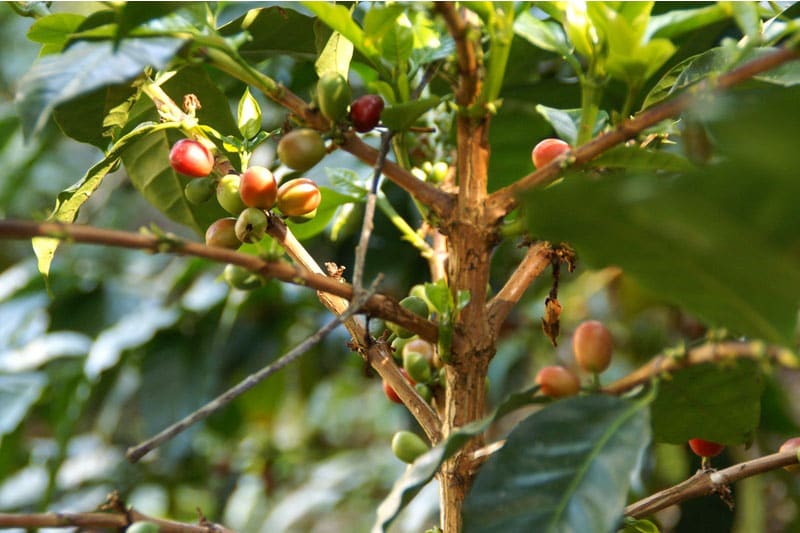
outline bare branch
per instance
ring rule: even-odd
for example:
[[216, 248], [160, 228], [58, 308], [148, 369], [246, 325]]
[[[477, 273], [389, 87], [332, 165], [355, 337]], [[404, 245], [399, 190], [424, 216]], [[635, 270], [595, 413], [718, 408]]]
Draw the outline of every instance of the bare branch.
[[[202, 244], [171, 237], [167, 239], [153, 235], [98, 228], [84, 225], [13, 220], [0, 220], [0, 239], [29, 239], [37, 236], [62, 239], [67, 241], [145, 250], [154, 253], [168, 253], [205, 258], [217, 262], [238, 265], [266, 277], [315, 289], [322, 294], [335, 295], [348, 302], [354, 296], [350, 285], [324, 275], [321, 270], [300, 269], [285, 262], [270, 262], [253, 255], [241, 253], [223, 248], [206, 246]], [[418, 334], [425, 339], [435, 343], [438, 334], [437, 325], [405, 309], [392, 297], [376, 294], [365, 303], [364, 310], [374, 316], [390, 320]], [[271, 223], [278, 235], [285, 224], [273, 216]]]
[[126, 512], [93, 512], [81, 513], [59, 512], [24, 514], [0, 513], [0, 528], [8, 528], [15, 527], [28, 529], [37, 528], [59, 528], [76, 527], [92, 529], [100, 528], [121, 530], [136, 522], [151, 522], [157, 525], [161, 533], [235, 533], [231, 530], [216, 524], [205, 524], [195, 525], [150, 517], [132, 509]]
[[731, 342], [709, 342], [688, 350], [685, 354], [671, 355], [666, 353], [656, 356], [643, 366], [613, 383], [603, 388], [601, 391], [612, 394], [621, 394], [650, 381], [661, 374], [669, 372], [690, 366], [727, 359], [743, 358], [760, 359], [767, 357], [776, 361], [780, 364], [791, 367], [798, 367], [797, 358], [788, 349], [776, 346], [769, 346], [757, 341], [749, 342]]
[[476, 50], [476, 44], [469, 34], [470, 27], [458, 12], [454, 2], [435, 2], [434, 7], [442, 16], [450, 34], [454, 39], [460, 76], [459, 85], [456, 91], [456, 101], [459, 105], [467, 106], [475, 102], [480, 92], [480, 78], [478, 70], [479, 65]]
[[538, 242], [528, 247], [526, 255], [501, 289], [487, 304], [487, 314], [493, 331], [496, 336], [504, 321], [530, 285], [551, 263], [551, 248], [549, 242]]
[[706, 79], [675, 97], [642, 112], [633, 118], [626, 120], [616, 128], [600, 135], [590, 142], [555, 159], [551, 163], [499, 190], [490, 195], [488, 209], [494, 214], [493, 219], [498, 220], [516, 206], [518, 195], [534, 187], [552, 182], [561, 175], [565, 166], [580, 165], [591, 160], [613, 147], [636, 136], [643, 130], [680, 113], [692, 105], [699, 95], [711, 91], [721, 91], [748, 80], [757, 75], [800, 57], [800, 52], [791, 48], [784, 48], [753, 60], [718, 77]]
[[798, 463], [797, 452], [793, 450], [769, 455], [734, 465], [728, 468], [717, 471], [698, 471], [695, 475], [683, 482], [647, 497], [626, 507], [623, 514], [635, 518], [641, 518], [652, 514], [662, 509], [689, 499], [711, 494], [726, 485], [742, 479]]

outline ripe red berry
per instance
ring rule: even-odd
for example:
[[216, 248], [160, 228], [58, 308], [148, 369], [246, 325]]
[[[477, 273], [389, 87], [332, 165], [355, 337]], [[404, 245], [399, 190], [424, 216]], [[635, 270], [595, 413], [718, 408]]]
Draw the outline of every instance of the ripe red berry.
[[595, 373], [603, 372], [609, 366], [613, 349], [613, 341], [610, 332], [601, 322], [594, 320], [582, 322], [575, 331], [573, 337], [573, 349], [577, 363], [584, 371]]
[[[800, 447], [800, 437], [795, 437], [787, 440], [781, 445], [779, 450], [780, 452], [795, 451]], [[800, 465], [791, 465], [783, 468], [788, 471], [795, 471], [800, 470]]]
[[548, 138], [538, 143], [533, 149], [531, 155], [534, 166], [538, 169], [548, 164], [560, 155], [570, 150], [571, 148], [569, 144], [559, 139], [553, 138]]
[[278, 207], [283, 214], [291, 217], [304, 215], [313, 211], [318, 207], [321, 201], [321, 193], [315, 182], [307, 178], [298, 178], [287, 182], [281, 185], [277, 192], [277, 203]]
[[277, 181], [271, 171], [264, 167], [260, 166], [251, 166], [242, 174], [241, 178], [239, 191], [241, 198], [245, 205], [262, 209], [270, 209], [275, 203], [277, 192]]
[[[386, 396], [389, 400], [395, 403], [402, 404], [402, 401], [393, 388], [385, 381], [383, 381], [383, 389]], [[414, 387], [415, 383], [408, 374], [405, 369], [401, 368], [400, 367], [400, 371], [408, 382]]]
[[540, 386], [542, 394], [554, 398], [566, 397], [576, 395], [580, 389], [580, 382], [577, 376], [572, 372], [566, 368], [559, 366], [554, 365], [541, 368], [535, 378], [536, 384]]
[[380, 96], [372, 94], [368, 94], [360, 97], [351, 103], [350, 110], [350, 118], [356, 131], [362, 133], [372, 130], [379, 123], [381, 113], [384, 107], [384, 102]]
[[189, 139], [181, 139], [173, 145], [169, 155], [170, 166], [177, 172], [194, 177], [204, 177], [210, 174], [214, 165], [214, 157], [204, 145], [197, 141]]
[[700, 457], [705, 458], [709, 458], [717, 456], [724, 450], [725, 446], [721, 444], [697, 438], [688, 440], [688, 443], [693, 452]]

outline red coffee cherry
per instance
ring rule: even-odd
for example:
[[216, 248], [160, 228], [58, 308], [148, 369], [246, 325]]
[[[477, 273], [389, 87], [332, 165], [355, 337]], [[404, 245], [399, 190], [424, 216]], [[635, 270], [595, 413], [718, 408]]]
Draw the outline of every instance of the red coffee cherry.
[[697, 438], [689, 439], [688, 443], [693, 452], [701, 458], [709, 458], [717, 456], [724, 450], [725, 446], [721, 444]]
[[[383, 389], [386, 396], [389, 400], [395, 403], [402, 404], [402, 400], [400, 398], [391, 386], [385, 381], [383, 381]], [[415, 383], [408, 374], [405, 369], [401, 368], [400, 367], [400, 371], [408, 382], [413, 386]]]
[[197, 141], [189, 139], [181, 139], [172, 146], [169, 156], [170, 165], [176, 172], [193, 177], [204, 177], [210, 174], [214, 165], [214, 157], [204, 145]]
[[535, 381], [540, 387], [541, 392], [545, 395], [554, 398], [559, 398], [577, 395], [580, 389], [580, 382], [577, 376], [569, 370], [560, 366], [553, 365], [541, 368], [535, 377]]
[[350, 110], [350, 118], [356, 131], [362, 133], [372, 130], [379, 123], [381, 113], [384, 107], [384, 102], [380, 96], [373, 94], [369, 94], [360, 97], [351, 103]]
[[275, 203], [277, 192], [277, 180], [269, 169], [261, 166], [251, 166], [242, 174], [241, 178], [239, 191], [241, 198], [245, 205], [262, 209], [270, 209]]
[[318, 207], [321, 201], [321, 194], [319, 189], [315, 182], [307, 178], [298, 178], [287, 182], [281, 185], [277, 193], [277, 206], [283, 214], [291, 217], [304, 215], [313, 211]]
[[573, 349], [577, 363], [584, 371], [595, 373], [603, 372], [609, 366], [613, 349], [613, 341], [610, 332], [600, 321], [590, 320], [579, 325], [573, 336]]
[[205, 242], [207, 246], [221, 247], [231, 249], [238, 249], [242, 242], [237, 238], [235, 228], [237, 218], [223, 218], [216, 221], [209, 226], [205, 234]]
[[548, 138], [538, 143], [533, 149], [531, 155], [534, 166], [538, 169], [548, 164], [560, 155], [570, 150], [571, 148], [569, 144], [559, 139], [553, 138]]

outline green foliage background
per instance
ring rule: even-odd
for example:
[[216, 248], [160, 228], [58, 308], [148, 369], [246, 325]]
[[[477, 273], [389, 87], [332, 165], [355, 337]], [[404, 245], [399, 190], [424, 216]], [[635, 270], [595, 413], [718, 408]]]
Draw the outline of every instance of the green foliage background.
[[[390, 454], [392, 433], [415, 425], [403, 408], [385, 401], [379, 382], [347, 348], [343, 331], [332, 335], [303, 358], [138, 465], [125, 464], [124, 450], [194, 409], [303, 340], [328, 319], [311, 291], [272, 283], [252, 294], [229, 290], [219, 279], [222, 267], [195, 260], [84, 246], [63, 245], [52, 267], [48, 292], [28, 243], [4, 242], [0, 250], [0, 511], [94, 509], [113, 488], [141, 511], [191, 522], [199, 506], [207, 516], [243, 531], [367, 531], [375, 519], [375, 511], [405, 467]], [[571, 359], [569, 334], [586, 317], [605, 320], [618, 342], [615, 362], [603, 381], [618, 378], [666, 347], [702, 339], [708, 326], [729, 326], [736, 332], [791, 345], [795, 343], [798, 284], [796, 132], [797, 89], [777, 89], [763, 80], [752, 82], [715, 107], [694, 111], [720, 146], [729, 147], [728, 162], [685, 174], [679, 145], [666, 151], [676, 157], [610, 153], [598, 174], [573, 179], [530, 197], [527, 221], [536, 236], [573, 242], [581, 258], [579, 270], [563, 280], [560, 298], [564, 306], [562, 342], [554, 352], [538, 326], [550, 280], [539, 279], [522, 302], [490, 368], [490, 398], [495, 407], [510, 393], [530, 386], [538, 366]], [[102, 158], [100, 124], [84, 124], [75, 132], [75, 112], [124, 100], [125, 92], [104, 89], [56, 109], [54, 120], [85, 145], [66, 138], [52, 120], [36, 121], [41, 131], [27, 142], [13, 103], [16, 84], [34, 61], [40, 47], [24, 38], [32, 22], [0, 5], [0, 169], [0, 218], [45, 218], [57, 196]], [[559, 39], [543, 47], [538, 29], [523, 25], [514, 39], [499, 112], [492, 120], [491, 189], [497, 189], [530, 172], [530, 147], [560, 127], [554, 111], [580, 107], [579, 87], [558, 58]], [[792, 401], [797, 376], [777, 370], [746, 389], [698, 369], [691, 381], [670, 384], [693, 411], [708, 407], [679, 389], [697, 383], [749, 400], [740, 406], [743, 429], [736, 433], [728, 425], [716, 436], [733, 444], [752, 440], [752, 448], [731, 447], [715, 466], [774, 450], [787, 437], [798, 432]], [[701, 520], [706, 531], [755, 531], [770, 521], [789, 531], [799, 526], [800, 485], [782, 470], [737, 484], [737, 511], [718, 511], [710, 498], [663, 519], [664, 531], [694, 531]], [[245, 57], [304, 97], [315, 82], [316, 24], [309, 9], [292, 4], [281, 18], [278, 7], [266, 9], [250, 22], [258, 37], [239, 49]], [[134, 231], [152, 224], [192, 240], [214, 214], [177, 214], [174, 218], [196, 220], [196, 226], [175, 224], [141, 197], [148, 177], [170, 172], [165, 162], [160, 169], [132, 164], [106, 178], [80, 213], [79, 222]], [[383, 289], [399, 297], [413, 284], [424, 282], [425, 266], [385, 217], [379, 214], [366, 277], [387, 273]], [[748, 31], [747, 13], [721, 17], [709, 7], [709, 23], [673, 38], [677, 51], [639, 94], [639, 105], [660, 94], [657, 79], [687, 58]], [[681, 445], [656, 444], [648, 451], [640, 478], [632, 480], [631, 497], [640, 497], [688, 476], [698, 463]], [[243, 88], [200, 66], [188, 69], [171, 81], [177, 93], [189, 87], [207, 101], [234, 108]], [[435, 485], [428, 485], [394, 525], [393, 531], [420, 531], [436, 522], [438, 503]], [[306, 243], [314, 256], [352, 267], [355, 236], [351, 233], [332, 242], [329, 229]], [[653, 406], [653, 430], [658, 440], [678, 442], [687, 430], [674, 423], [675, 402]], [[493, 255], [492, 289], [497, 290], [523, 252], [507, 241]], [[172, 137], [160, 131], [144, 139], [126, 157], [154, 150], [166, 153]], [[409, 222], [419, 223], [413, 204], [394, 187], [386, 187], [388, 199]], [[266, 131], [280, 126], [285, 114], [259, 95]], [[366, 179], [370, 170], [336, 153], [325, 162]], [[626, 88], [612, 81], [601, 107], [619, 109]], [[696, 3], [656, 4], [654, 14], [677, 17]], [[579, 431], [564, 424], [553, 436], [554, 442], [585, 441]], [[233, 4], [223, 15], [232, 36], [245, 8]], [[97, 4], [54, 5], [54, 9], [92, 14]], [[181, 189], [176, 180], [169, 189], [150, 190], [154, 204]], [[167, 41], [155, 45], [168, 58], [180, 43]], [[403, 53], [400, 45], [390, 50], [358, 49], [357, 54]], [[589, 489], [600, 490], [612, 481], [594, 475]], [[314, 177], [334, 187], [337, 180], [318, 168]], [[535, 429], [539, 419], [533, 417], [511, 435]], [[274, 142], [256, 156], [271, 162]], [[63, 29], [38, 36], [52, 44]], [[507, 420], [493, 431], [500, 437], [512, 426]], [[326, 22], [342, 14], [320, 8]], [[292, 37], [276, 41], [278, 24]], [[699, 271], [709, 279], [687, 285]], [[490, 469], [485, 484], [501, 482]], [[276, 56], [279, 45], [293, 52], [288, 56]], [[208, 121], [225, 122], [224, 111]], [[672, 122], [654, 133], [677, 129]], [[758, 433], [746, 433], [759, 418]], [[139, 16], [133, 3], [128, 21]], [[751, 367], [731, 373], [755, 374]], [[162, 3], [163, 15], [176, 8]]]

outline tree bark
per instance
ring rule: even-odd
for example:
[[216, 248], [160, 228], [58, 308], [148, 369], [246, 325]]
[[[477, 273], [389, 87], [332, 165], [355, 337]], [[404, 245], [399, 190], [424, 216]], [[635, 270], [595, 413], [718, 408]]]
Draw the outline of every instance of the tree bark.
[[[454, 215], [445, 225], [449, 244], [449, 280], [454, 297], [459, 290], [469, 291], [471, 301], [460, 313], [453, 336], [460, 338], [460, 344], [454, 346], [450, 364], [446, 365], [446, 390], [442, 432], [445, 437], [463, 425], [483, 417], [485, 413], [486, 379], [489, 362], [495, 351], [495, 341], [489, 324], [485, 303], [490, 271], [490, 254], [495, 238], [495, 228], [485, 223], [484, 206], [487, 195], [488, 163], [489, 159], [488, 131], [489, 120], [461, 116], [457, 122], [458, 153], [457, 172], [459, 190], [458, 201]], [[483, 438], [476, 437], [443, 465], [439, 473], [442, 529], [447, 533], [461, 532], [461, 508], [474, 476], [471, 453], [483, 445]]]

